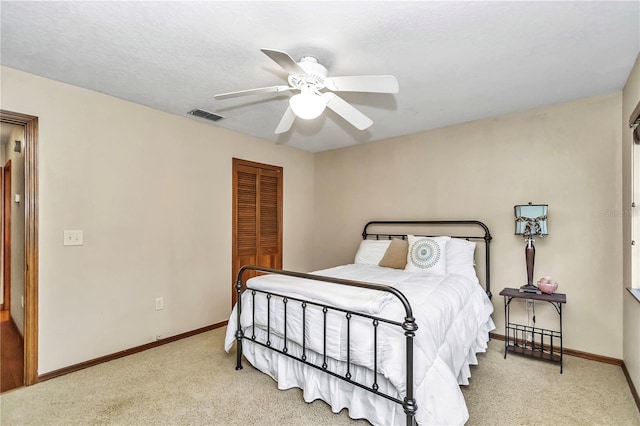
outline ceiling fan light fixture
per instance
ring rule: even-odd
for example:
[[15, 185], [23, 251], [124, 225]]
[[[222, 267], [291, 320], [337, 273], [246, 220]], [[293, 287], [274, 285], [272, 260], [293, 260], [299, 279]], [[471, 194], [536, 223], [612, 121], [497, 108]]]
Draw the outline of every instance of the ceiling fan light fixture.
[[290, 107], [296, 116], [303, 119], [314, 119], [320, 116], [327, 106], [327, 101], [321, 96], [311, 91], [302, 90], [302, 93], [294, 95], [290, 99]]

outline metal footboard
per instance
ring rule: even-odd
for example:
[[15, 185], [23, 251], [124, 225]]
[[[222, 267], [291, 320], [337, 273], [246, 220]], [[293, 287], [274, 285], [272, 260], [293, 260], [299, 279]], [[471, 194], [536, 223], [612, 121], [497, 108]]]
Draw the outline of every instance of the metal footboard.
[[[246, 265], [239, 270], [235, 287], [237, 294], [237, 329], [235, 334], [237, 345], [237, 359], [236, 370], [242, 369], [242, 346], [245, 339], [303, 363], [344, 381], [392, 401], [402, 406], [406, 415], [406, 425], [415, 425], [415, 415], [418, 408], [414, 397], [413, 378], [413, 341], [417, 327], [410, 304], [406, 297], [394, 287], [363, 282], [268, 268]], [[369, 315], [286, 295], [245, 287], [251, 293], [253, 300], [253, 332], [251, 336], [245, 336], [241, 323], [242, 303], [242, 294], [245, 289], [242, 278], [245, 271], [252, 271], [282, 275], [354, 287], [366, 288], [392, 294], [402, 303], [406, 315], [401, 322]], [[404, 332], [406, 343], [406, 397], [401, 400], [380, 390], [377, 382], [378, 352], [378, 326], [382, 323], [400, 327]], [[374, 345], [373, 374], [373, 383], [361, 383], [353, 379], [350, 369], [351, 365], [351, 326], [352, 317], [364, 318], [371, 321]], [[327, 335], [327, 317], [330, 311], [345, 316], [347, 327], [347, 346], [346, 375], [328, 369], [327, 340], [332, 337]], [[267, 339], [264, 343], [255, 338], [255, 296], [260, 293], [266, 295], [267, 304], [280, 303], [284, 316], [283, 348], [275, 347], [271, 341], [271, 305], [267, 305]], [[309, 305], [321, 308], [323, 320], [323, 343], [322, 364], [318, 365], [309, 361], [307, 357], [306, 338], [306, 310]], [[287, 306], [291, 303], [297, 303], [302, 309], [302, 353], [300, 357], [292, 354], [287, 345]]]

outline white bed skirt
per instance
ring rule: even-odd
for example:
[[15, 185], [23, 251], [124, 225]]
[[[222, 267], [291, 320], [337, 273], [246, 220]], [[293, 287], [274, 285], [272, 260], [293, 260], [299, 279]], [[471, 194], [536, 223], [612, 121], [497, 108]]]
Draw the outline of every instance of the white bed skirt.
[[[302, 389], [304, 400], [310, 402], [320, 399], [330, 405], [333, 412], [337, 413], [346, 407], [350, 417], [354, 419], [366, 419], [374, 425], [406, 425], [406, 416], [400, 404], [346, 382], [299, 361], [244, 339], [243, 344], [243, 355], [254, 367], [272, 377], [278, 384], [278, 388], [282, 390], [296, 387]], [[414, 390], [418, 408], [416, 419], [419, 425], [442, 424], [444, 410], [448, 424], [464, 424], [469, 417], [462, 393], [459, 388], [457, 397], [444, 399], [450, 407], [435, 407], [424, 406], [426, 401], [442, 404], [443, 399], [435, 396], [441, 391], [435, 383], [435, 387], [425, 386], [418, 387]], [[486, 352], [489, 332], [496, 327], [490, 317], [482, 328], [467, 355], [467, 359], [458, 374], [458, 384], [467, 385], [471, 373], [469, 365], [477, 365], [477, 353]], [[350, 372], [354, 381], [371, 386], [373, 382], [373, 374], [371, 370], [351, 364]], [[383, 376], [378, 373], [377, 383], [381, 392], [403, 401], [395, 387]], [[328, 371], [346, 372], [346, 363], [328, 358]], [[322, 355], [306, 349], [307, 361], [316, 365], [323, 365]], [[301, 346], [290, 342], [287, 347], [290, 354], [301, 358], [302, 352]], [[271, 334], [270, 338], [273, 347], [282, 349], [283, 345], [282, 339]], [[256, 339], [262, 342], [266, 341], [266, 331], [256, 328]], [[227, 330], [228, 339], [236, 330]], [[244, 334], [249, 337], [252, 333], [247, 329]]]

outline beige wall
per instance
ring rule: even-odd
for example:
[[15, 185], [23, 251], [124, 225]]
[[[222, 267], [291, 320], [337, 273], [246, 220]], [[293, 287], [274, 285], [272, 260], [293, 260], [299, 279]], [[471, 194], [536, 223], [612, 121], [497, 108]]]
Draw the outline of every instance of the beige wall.
[[[501, 288], [521, 286], [526, 278], [522, 239], [513, 235], [513, 205], [530, 201], [549, 204], [549, 237], [537, 241], [536, 277], [548, 274], [556, 278], [569, 301], [565, 308], [565, 347], [618, 358], [623, 357], [622, 318], [622, 153], [621, 140], [622, 93], [614, 94], [313, 155], [238, 134], [199, 121], [165, 113], [86, 90], [2, 67], [2, 109], [39, 116], [40, 254], [39, 374], [149, 342], [159, 333], [165, 337], [226, 320], [230, 311], [231, 215], [231, 157], [284, 166], [284, 268], [304, 271], [352, 261], [363, 224], [370, 219], [478, 218], [492, 230], [492, 282], [497, 332], [503, 333], [502, 299], [496, 295]], [[85, 246], [63, 247], [63, 229], [84, 229]], [[538, 307], [538, 325], [553, 327], [556, 317], [550, 307]], [[165, 297], [165, 310], [154, 311], [154, 298]], [[626, 354], [628, 333], [625, 328], [625, 364], [630, 365]]]
[[[564, 310], [565, 347], [617, 358], [622, 358], [622, 296], [620, 290], [622, 280], [621, 153], [621, 93], [617, 93], [382, 141], [315, 154], [315, 268], [351, 262], [358, 245], [363, 224], [372, 219], [479, 219], [488, 225], [494, 238], [492, 244], [492, 285], [497, 333], [504, 334], [503, 299], [497, 295], [503, 287], [518, 287], [526, 282], [523, 239], [514, 235], [513, 205], [530, 202], [549, 204], [549, 236], [536, 241], [535, 279], [549, 274], [560, 283], [559, 291], [567, 294], [568, 302]], [[538, 326], [557, 326], [557, 316], [549, 305], [537, 307]]]
[[[11, 316], [20, 333], [24, 336], [24, 308], [22, 304], [22, 298], [24, 294], [24, 272], [25, 216], [24, 191], [25, 187], [24, 162], [24, 149], [20, 153], [14, 151], [15, 141], [20, 139], [24, 148], [24, 126], [16, 126], [4, 148], [5, 163], [11, 160], [11, 279], [10, 308]], [[15, 195], [20, 195], [20, 203], [15, 202]]]
[[[638, 262], [640, 246], [639, 230], [635, 229], [636, 246], [631, 246], [631, 226], [632, 214], [637, 218], [640, 213], [637, 208], [630, 214], [625, 214], [623, 218], [623, 243], [624, 259], [623, 280], [619, 290], [624, 300], [623, 337], [623, 360], [636, 389], [640, 392], [640, 303], [626, 291], [624, 287], [633, 287], [640, 288], [640, 279], [639, 272], [640, 262]], [[635, 107], [640, 101], [640, 56], [639, 56], [623, 90], [622, 139], [623, 191], [623, 205], [626, 211], [631, 211], [632, 177], [631, 168], [632, 164], [633, 146], [632, 134], [628, 124], [629, 118]], [[640, 188], [636, 188], [636, 195], [635, 200], [636, 204], [640, 202]], [[637, 159], [640, 147], [636, 145], [635, 154]], [[636, 262], [631, 262], [633, 257]]]
[[[314, 163], [312, 154], [237, 134], [197, 120], [169, 114], [93, 92], [3, 67], [1, 103], [3, 109], [39, 116], [39, 273], [39, 374], [150, 342], [159, 334], [166, 337], [227, 320], [230, 312], [231, 294], [231, 190], [232, 157], [284, 166], [284, 268], [310, 270], [313, 211]], [[83, 229], [84, 246], [62, 246], [64, 229]], [[165, 310], [155, 311], [155, 297], [164, 297]]]

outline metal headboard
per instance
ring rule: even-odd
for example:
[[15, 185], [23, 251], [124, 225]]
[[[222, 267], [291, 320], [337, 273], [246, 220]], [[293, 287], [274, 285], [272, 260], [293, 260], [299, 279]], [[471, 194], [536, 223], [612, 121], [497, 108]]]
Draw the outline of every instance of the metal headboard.
[[[399, 233], [388, 233], [368, 232], [369, 226], [382, 226], [387, 229], [391, 229], [395, 226], [442, 226], [446, 227], [465, 226], [478, 226], [484, 231], [484, 235], [447, 235], [453, 238], [457, 238], [469, 240], [483, 240], [485, 244], [485, 292], [490, 299], [492, 295], [490, 288], [490, 244], [492, 237], [488, 228], [483, 222], [472, 220], [435, 220], [433, 221], [370, 221], [364, 227], [362, 234], [363, 239], [371, 238], [372, 239], [386, 239], [399, 238], [406, 239], [407, 234]], [[414, 235], [431, 237], [442, 235], [411, 234]]]

